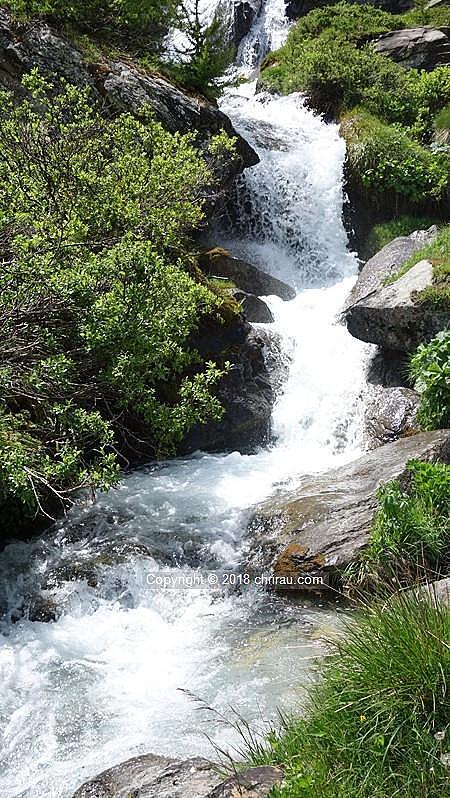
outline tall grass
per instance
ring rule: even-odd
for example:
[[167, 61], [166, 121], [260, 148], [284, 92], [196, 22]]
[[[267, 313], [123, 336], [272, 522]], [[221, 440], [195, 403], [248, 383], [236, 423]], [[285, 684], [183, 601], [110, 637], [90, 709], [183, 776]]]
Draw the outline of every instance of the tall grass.
[[281, 732], [269, 734], [265, 751], [259, 746], [249, 752], [253, 764], [279, 764], [285, 769], [285, 782], [272, 794], [280, 798], [309, 798], [313, 795], [322, 798], [442, 798], [450, 792], [450, 610], [426, 598], [411, 594], [401, 594], [387, 603], [365, 608], [364, 614], [347, 623], [344, 639], [332, 645], [332, 651], [322, 667], [321, 681], [311, 688], [301, 718], [284, 718]]

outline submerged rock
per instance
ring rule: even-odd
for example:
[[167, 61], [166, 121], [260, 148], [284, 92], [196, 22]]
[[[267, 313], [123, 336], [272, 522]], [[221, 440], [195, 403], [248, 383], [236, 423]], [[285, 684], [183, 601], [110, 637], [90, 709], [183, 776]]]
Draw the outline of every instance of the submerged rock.
[[268, 305], [259, 297], [254, 294], [243, 291], [239, 289], [231, 289], [231, 293], [233, 297], [240, 305], [242, 313], [247, 320], [252, 323], [274, 323], [274, 317]]
[[259, 296], [275, 295], [284, 300], [290, 300], [296, 297], [296, 292], [294, 288], [275, 277], [266, 273], [257, 267], [231, 255], [224, 250], [217, 248], [204, 252], [200, 259], [200, 264], [208, 275], [226, 278], [235, 284], [240, 290]]
[[345, 313], [346, 321], [349, 332], [355, 337], [366, 342], [373, 343], [386, 348], [411, 353], [420, 343], [429, 341], [439, 332], [450, 327], [450, 313], [447, 309], [425, 303], [417, 302], [417, 295], [433, 283], [433, 268], [430, 262], [422, 260], [391, 284], [383, 286], [373, 291], [353, 304]]
[[258, 571], [268, 570], [279, 577], [294, 576], [304, 573], [321, 575], [338, 584], [342, 571], [355, 561], [367, 545], [377, 504], [376, 494], [381, 485], [401, 475], [410, 459], [441, 460], [448, 462], [450, 451], [450, 430], [421, 433], [396, 441], [373, 451], [348, 464], [321, 475], [305, 477], [298, 488], [284, 495], [278, 495], [258, 508], [249, 526], [248, 535], [249, 558], [248, 565]]
[[405, 68], [432, 70], [439, 66], [450, 66], [450, 32], [449, 28], [436, 29], [428, 27], [417, 27], [389, 32], [379, 37], [372, 45], [376, 52], [387, 56]]
[[72, 798], [266, 798], [273, 787], [283, 779], [283, 773], [279, 768], [268, 766], [249, 768], [223, 780], [214, 764], [199, 757], [183, 760], [149, 754], [130, 759], [102, 773], [79, 788]]

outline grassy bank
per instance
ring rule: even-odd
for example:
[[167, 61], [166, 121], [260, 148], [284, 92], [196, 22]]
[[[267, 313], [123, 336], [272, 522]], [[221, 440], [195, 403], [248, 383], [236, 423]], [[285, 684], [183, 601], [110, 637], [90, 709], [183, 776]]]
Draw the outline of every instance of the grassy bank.
[[332, 644], [331, 651], [320, 669], [320, 680], [310, 690], [300, 716], [284, 718], [281, 731], [272, 733], [261, 745], [251, 745], [251, 764], [275, 764], [284, 768], [285, 780], [272, 794], [274, 798], [306, 798], [312, 795], [329, 798], [441, 798], [448, 794], [450, 771], [450, 613], [448, 609], [405, 595], [385, 604], [368, 607], [346, 626], [344, 639]]
[[440, 229], [436, 238], [432, 243], [426, 245], [413, 254], [396, 274], [386, 279], [386, 284], [390, 284], [396, 281], [421, 260], [428, 260], [433, 265], [433, 279], [432, 284], [417, 294], [415, 301], [439, 308], [450, 310], [450, 225], [446, 225]]

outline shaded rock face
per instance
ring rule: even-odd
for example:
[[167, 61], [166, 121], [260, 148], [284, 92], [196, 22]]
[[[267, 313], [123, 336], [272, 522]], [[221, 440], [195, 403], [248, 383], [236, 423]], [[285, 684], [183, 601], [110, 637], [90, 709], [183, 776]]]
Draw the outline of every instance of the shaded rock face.
[[235, 0], [233, 7], [232, 40], [234, 45], [238, 46], [242, 40], [249, 32], [262, 7], [262, 0]]
[[439, 331], [447, 329], [450, 325], [450, 311], [418, 302], [416, 302], [417, 294], [432, 284], [433, 274], [433, 266], [427, 261], [420, 261], [392, 284], [381, 287], [354, 303], [345, 313], [348, 330], [353, 336], [361, 340], [390, 349], [411, 352], [421, 343], [431, 340]]
[[383, 287], [385, 279], [395, 274], [413, 254], [425, 245], [433, 242], [437, 235], [437, 227], [433, 226], [426, 230], [416, 230], [408, 236], [401, 236], [394, 239], [367, 261], [361, 270], [344, 308], [344, 312], [357, 302]]
[[295, 288], [264, 272], [255, 266], [232, 256], [223, 250], [213, 249], [203, 254], [200, 259], [200, 264], [207, 274], [229, 279], [242, 291], [260, 296], [276, 295], [284, 300], [292, 300], [296, 295]]
[[268, 337], [253, 328], [238, 315], [230, 325], [214, 326], [192, 337], [191, 344], [205, 360], [231, 363], [231, 369], [222, 379], [216, 391], [218, 397], [226, 411], [220, 421], [194, 426], [186, 436], [181, 450], [185, 452], [201, 449], [208, 451], [224, 451], [237, 450], [243, 452], [250, 451], [267, 441], [270, 434], [270, 424], [275, 395], [270, 375], [265, 361], [264, 350], [268, 342]]
[[430, 71], [439, 66], [450, 66], [450, 28], [436, 29], [425, 27], [416, 27], [418, 28], [405, 29], [388, 33], [381, 36], [373, 43], [373, 47], [377, 52], [387, 56], [405, 68], [425, 69]]
[[381, 485], [400, 476], [410, 459], [447, 460], [450, 453], [450, 430], [422, 433], [390, 443], [365, 455], [351, 463], [324, 474], [304, 478], [302, 484], [289, 494], [273, 498], [259, 507], [250, 523], [248, 533], [248, 566], [259, 570], [268, 569], [278, 576], [307, 573], [328, 576], [332, 583], [339, 583], [341, 571], [354, 562], [367, 545], [377, 504], [376, 493]]
[[78, 789], [72, 798], [187, 798], [266, 798], [274, 785], [281, 782], [283, 775], [280, 769], [268, 766], [250, 768], [223, 781], [213, 763], [201, 758], [194, 758], [183, 761], [149, 754], [131, 759], [101, 774]]
[[241, 306], [241, 311], [246, 319], [252, 323], [270, 323], [274, 322], [274, 317], [269, 307], [264, 301], [254, 294], [245, 292], [239, 289], [232, 289], [231, 293], [234, 298]]
[[43, 23], [35, 23], [24, 26], [15, 25], [6, 11], [0, 9], [0, 84], [19, 93], [23, 92], [19, 82], [23, 75], [36, 67], [45, 75], [57, 75], [78, 86], [89, 86], [93, 97], [107, 113], [112, 114], [124, 111], [135, 112], [145, 104], [150, 106], [156, 118], [168, 131], [184, 133], [198, 131], [197, 141], [200, 146], [206, 146], [211, 137], [223, 129], [230, 135], [236, 137], [236, 157], [212, 164], [212, 168], [224, 188], [228, 186], [236, 175], [246, 167], [258, 163], [258, 156], [246, 141], [236, 133], [228, 117], [215, 106], [203, 98], [185, 93], [160, 76], [149, 75], [137, 68], [123, 62], [104, 59], [98, 64], [88, 64], [84, 61], [82, 53]]

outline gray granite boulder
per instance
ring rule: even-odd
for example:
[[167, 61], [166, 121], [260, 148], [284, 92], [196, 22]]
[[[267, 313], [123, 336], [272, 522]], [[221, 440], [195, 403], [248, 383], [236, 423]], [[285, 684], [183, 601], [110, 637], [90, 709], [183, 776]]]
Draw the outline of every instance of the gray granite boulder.
[[379, 487], [402, 474], [411, 459], [450, 461], [450, 430], [418, 433], [381, 447], [350, 463], [323, 474], [304, 477], [299, 487], [289, 492], [280, 492], [257, 509], [249, 525], [247, 543], [248, 549], [247, 566], [257, 572], [267, 572], [279, 578], [295, 578], [300, 574], [317, 575], [338, 584], [343, 570], [356, 561], [368, 542], [377, 503], [376, 495]]

